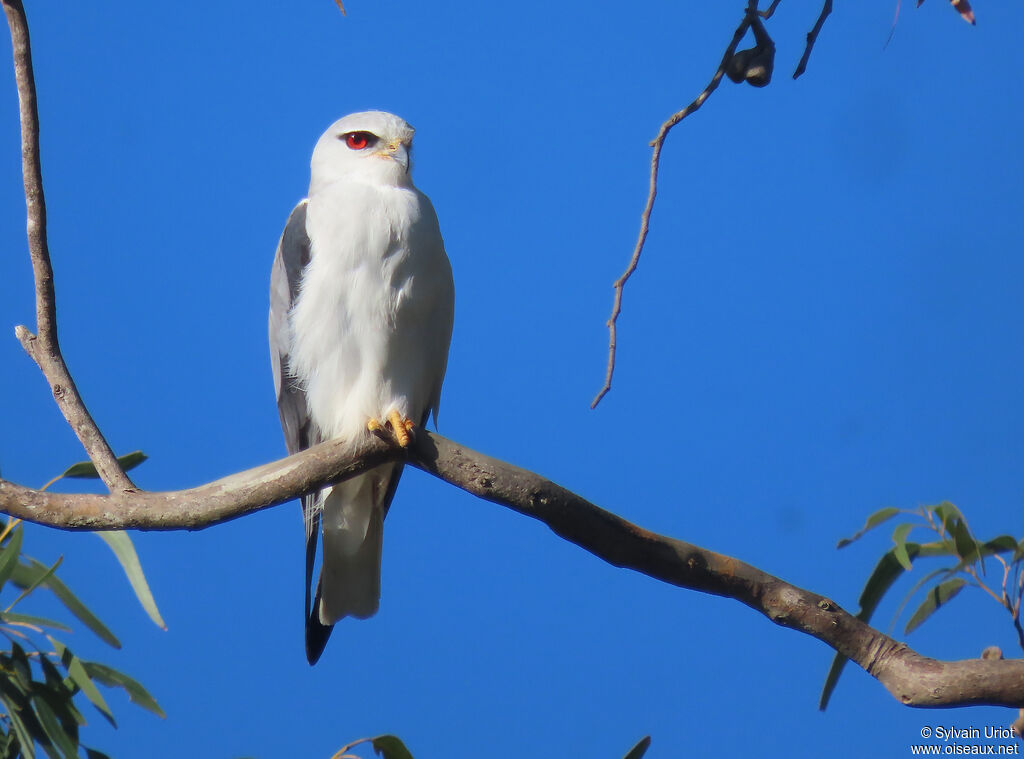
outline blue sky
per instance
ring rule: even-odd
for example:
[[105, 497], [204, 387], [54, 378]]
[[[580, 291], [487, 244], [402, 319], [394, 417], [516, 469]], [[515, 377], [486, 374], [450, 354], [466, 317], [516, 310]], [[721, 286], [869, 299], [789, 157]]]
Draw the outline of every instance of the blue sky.
[[[397, 112], [416, 126], [416, 181], [436, 205], [455, 274], [458, 308], [439, 431], [466, 445], [541, 473], [639, 524], [739, 558], [852, 609], [889, 531], [839, 552], [833, 546], [878, 508], [955, 501], [980, 535], [1022, 534], [1022, 501], [1021, 176], [1024, 171], [1018, 9], [979, 1], [974, 29], [941, 0], [904, 5], [889, 47], [894, 2], [838, 3], [802, 80], [789, 79], [819, 6], [784, 1], [769, 27], [779, 47], [775, 81], [763, 91], [726, 82], [699, 113], [674, 130], [663, 156], [660, 193], [644, 258], [625, 295], [615, 388], [595, 412], [587, 408], [604, 375], [612, 282], [628, 261], [646, 192], [650, 140], [661, 122], [703, 88], [740, 18], [742, 4], [567, 2], [549, 4], [349, 2], [345, 18], [330, 0], [257, 2], [29, 4], [43, 132], [43, 161], [64, 353], [91, 409], [119, 453], [141, 448], [152, 457], [134, 475], [147, 490], [187, 488], [283, 455], [265, 340], [268, 272], [280, 229], [308, 184], [308, 160], [317, 136], [340, 115], [373, 107]], [[649, 756], [904, 756], [924, 725], [1008, 725], [1010, 710], [906, 710], [861, 670], [848, 669], [826, 714], [815, 708], [832, 649], [774, 624], [735, 602], [676, 589], [606, 565], [531, 521], [408, 470], [386, 525], [381, 613], [369, 622], [343, 622], [316, 668], [306, 666], [302, 638], [303, 535], [297, 503], [195, 534], [135, 534], [136, 543], [169, 630], [150, 624], [101, 540], [33, 528], [26, 549], [44, 561], [65, 554], [62, 573], [125, 642], [116, 653], [79, 631], [69, 641], [80, 654], [108, 661], [145, 682], [169, 714], [164, 722], [110, 696], [122, 727], [114, 733], [95, 715], [90, 742], [116, 756], [327, 757], [349, 739], [388, 731], [402, 736], [417, 757], [617, 757], [645, 733], [654, 736]], [[4, 477], [37, 486], [83, 455], [12, 329], [33, 319], [13, 79], [8, 67], [0, 97], [0, 461]], [[978, 592], [967, 592], [907, 639], [921, 654], [968, 659], [992, 643], [1019, 657], [1006, 613]], [[875, 620], [886, 630], [898, 597]]]

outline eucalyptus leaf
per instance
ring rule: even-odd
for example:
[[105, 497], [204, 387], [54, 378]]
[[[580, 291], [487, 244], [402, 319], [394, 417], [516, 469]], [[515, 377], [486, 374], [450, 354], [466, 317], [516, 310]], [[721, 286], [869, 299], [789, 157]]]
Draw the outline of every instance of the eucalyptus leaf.
[[965, 520], [961, 517], [953, 517], [944, 523], [953, 540], [958, 556], [965, 561], [973, 561], [979, 556], [979, 544], [970, 532]]
[[82, 661], [60, 642], [51, 636], [47, 636], [53, 644], [60, 659], [72, 682], [79, 687], [86, 697], [111, 724], [116, 727], [116, 722], [109, 707], [90, 677], [85, 668]]
[[852, 543], [860, 538], [869, 531], [900, 513], [900, 509], [893, 507], [886, 507], [871, 514], [866, 521], [865, 526], [851, 537], [842, 539], [837, 543], [837, 548], [842, 548]]
[[143, 571], [131, 538], [126, 531], [101, 531], [94, 533], [99, 537], [110, 547], [121, 565], [132, 588], [141, 604], [153, 622], [162, 629], [167, 630], [166, 625], [161, 616]]
[[12, 676], [17, 684], [23, 692], [27, 694], [31, 691], [33, 678], [30, 664], [23, 648], [17, 643], [12, 643], [9, 671], [5, 673], [8, 677]]
[[819, 700], [818, 709], [823, 712], [826, 709], [831, 696], [846, 665], [850, 659], [840, 654], [836, 654], [831, 663]]
[[912, 571], [912, 564], [907, 551], [906, 544], [906, 537], [915, 526], [913, 523], [905, 523], [896, 527], [893, 533], [892, 539], [895, 545], [893, 551], [893, 556], [905, 571]]
[[[63, 478], [85, 478], [98, 479], [99, 475], [94, 464], [90, 461], [82, 461], [72, 465], [62, 473], [58, 479]], [[128, 471], [136, 467], [147, 460], [148, 456], [141, 451], [135, 451], [128, 454], [118, 457], [117, 460], [123, 470]]]
[[905, 595], [893, 617], [890, 628], [895, 625], [895, 621], [899, 618], [906, 606], [919, 589], [940, 575], [945, 575], [947, 578], [952, 576], [961, 569], [961, 564], [954, 567], [939, 568], [921, 577]]
[[904, 632], [908, 634], [918, 627], [943, 605], [947, 603], [958, 594], [967, 583], [966, 579], [958, 577], [946, 581], [931, 589], [925, 599], [908, 622]]
[[651, 736], [645, 736], [630, 749], [624, 757], [624, 759], [641, 759], [645, 754], [651, 743]]
[[65, 731], [54, 712], [44, 698], [34, 697], [32, 701], [32, 707], [43, 731], [53, 745], [59, 752], [59, 756], [69, 759], [76, 759], [78, 754], [77, 745], [77, 740], [73, 740]]
[[64, 632], [72, 632], [72, 629], [61, 623], [47, 618], [10, 612], [0, 612], [0, 623], [15, 625], [27, 625], [39, 628], [50, 628], [60, 630]]
[[[56, 575], [52, 575], [40, 584], [52, 591], [70, 612], [106, 643], [114, 648], [121, 649], [121, 644], [113, 634], [70, 590]], [[19, 587], [26, 588], [33, 584], [41, 575], [47, 572], [49, 568], [31, 557], [23, 556], [12, 574], [12, 582]]]
[[118, 687], [123, 688], [132, 702], [162, 718], [166, 717], [165, 713], [148, 691], [136, 680], [106, 665], [95, 662], [85, 661], [83, 665], [88, 675], [94, 680], [108, 687]]
[[34, 699], [44, 699], [60, 723], [66, 734], [77, 744], [78, 740], [79, 726], [84, 725], [86, 721], [74, 706], [73, 699], [76, 693], [56, 671], [56, 668], [51, 666], [53, 672], [47, 671], [45, 683], [35, 682], [31, 696]]
[[1009, 535], [1002, 535], [987, 541], [983, 544], [983, 548], [987, 550], [989, 555], [997, 553], [1003, 553], [1016, 550], [1018, 545], [1017, 539]]
[[20, 754], [23, 759], [34, 759], [35, 755], [34, 739], [23, 721], [21, 717], [21, 708], [10, 696], [6, 688], [0, 687], [0, 701], [3, 705], [10, 723], [11, 731], [17, 738]]
[[8, 612], [16, 605], [52, 576], [63, 561], [63, 555], [57, 559], [57, 561], [51, 567], [37, 577], [28, 587], [24, 588], [20, 594], [10, 603], [4, 613]]
[[371, 739], [371, 744], [376, 754], [380, 756], [384, 759], [413, 759], [412, 755], [401, 740], [397, 737], [392, 735], [382, 735]]
[[21, 553], [23, 538], [23, 530], [20, 525], [12, 531], [10, 539], [0, 550], [0, 589], [10, 579], [18, 564], [18, 559]]

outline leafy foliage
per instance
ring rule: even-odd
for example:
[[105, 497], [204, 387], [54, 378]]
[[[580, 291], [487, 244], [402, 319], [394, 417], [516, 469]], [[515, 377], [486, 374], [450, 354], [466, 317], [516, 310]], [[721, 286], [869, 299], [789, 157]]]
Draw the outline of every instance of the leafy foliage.
[[13, 608], [41, 588], [50, 589], [70, 612], [109, 645], [117, 649], [121, 645], [109, 630], [54, 574], [61, 560], [49, 567], [22, 553], [24, 527], [12, 520], [0, 539], [0, 594], [10, 585], [22, 590], [0, 613], [0, 634], [11, 644], [8, 650], [0, 650], [0, 703], [5, 713], [0, 716], [0, 757], [34, 759], [39, 750], [52, 759], [67, 759], [84, 755], [96, 759], [105, 755], [80, 743], [79, 728], [87, 723], [78, 705], [82, 695], [112, 724], [116, 725], [113, 714], [97, 685], [122, 688], [136, 704], [162, 717], [164, 713], [144, 687], [132, 678], [105, 665], [81, 659], [53, 633], [70, 631], [66, 625], [53, 620], [14, 612]]
[[[113, 633], [55, 574], [63, 558], [49, 566], [23, 553], [24, 528], [19, 519], [10, 519], [0, 533], [0, 595], [8, 586], [21, 591], [0, 612], [0, 634], [11, 646], [0, 653], [0, 759], [34, 759], [40, 752], [51, 759], [70, 759], [84, 755], [88, 759], [105, 759], [106, 755], [80, 743], [80, 728], [87, 723], [79, 707], [83, 697], [115, 727], [114, 715], [98, 687], [123, 689], [135, 704], [163, 718], [165, 713], [144, 687], [134, 679], [106, 665], [82, 659], [55, 636], [56, 632], [71, 632], [71, 628], [56, 620], [14, 612], [14, 608], [41, 589], [49, 589], [69, 613], [109, 646], [119, 649], [122, 645]], [[115, 533], [107, 542], [121, 563], [135, 592], [154, 621], [163, 626], [129, 537], [124, 533]], [[46, 485], [43, 490], [63, 477], [97, 477], [94, 466], [86, 462], [75, 464]], [[147, 458], [139, 451], [119, 459], [126, 469], [137, 465]]]
[[[944, 503], [907, 511], [888, 506], [869, 516], [864, 527], [851, 537], [839, 541], [837, 548], [843, 548], [899, 514], [908, 515], [914, 519], [895, 526], [892, 535], [893, 547], [881, 557], [861, 592], [859, 619], [868, 623], [883, 597], [903, 574], [913, 570], [913, 563], [919, 559], [944, 557], [947, 564], [924, 575], [909, 591], [900, 605], [897, 617], [914, 596], [924, 588], [924, 597], [906, 624], [904, 632], [909, 634], [957, 596], [964, 587], [973, 586], [985, 592], [1007, 611], [1017, 632], [1020, 645], [1024, 650], [1024, 629], [1020, 621], [1021, 602], [1024, 595], [1024, 543], [1006, 534], [981, 542], [972, 533], [962, 512], [953, 503]], [[824, 710], [848, 659], [837, 653], [828, 674], [818, 707]], [[985, 558], [995, 559], [1002, 571], [1000, 585], [992, 587], [986, 580]], [[926, 530], [938, 539], [922, 543], [908, 541], [914, 530]]]
[[641, 759], [645, 754], [651, 743], [651, 736], [645, 736], [630, 749], [625, 756], [624, 759]]
[[369, 744], [373, 749], [375, 754], [383, 759], [413, 759], [412, 754], [398, 737], [391, 735], [381, 735], [375, 737], [358, 739], [347, 744], [341, 748], [333, 755], [331, 759], [361, 759], [359, 755], [351, 753], [352, 749], [362, 744]]
[[[381, 735], [375, 737], [358, 739], [347, 744], [338, 750], [330, 759], [362, 759], [359, 755], [351, 752], [355, 747], [367, 744], [373, 748], [375, 754], [383, 759], [413, 759], [412, 755], [401, 740], [393, 735]], [[645, 736], [632, 747], [623, 758], [626, 759], [641, 759], [645, 754], [651, 743], [651, 736]]]

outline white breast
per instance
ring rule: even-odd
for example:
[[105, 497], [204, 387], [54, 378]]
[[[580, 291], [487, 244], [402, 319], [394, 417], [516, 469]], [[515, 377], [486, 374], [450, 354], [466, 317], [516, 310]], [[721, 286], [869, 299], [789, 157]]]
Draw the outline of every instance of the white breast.
[[433, 209], [426, 198], [413, 188], [383, 187], [358, 182], [338, 182], [309, 197], [306, 228], [311, 242], [311, 259], [304, 272], [300, 292], [290, 316], [292, 348], [290, 369], [305, 389], [311, 417], [325, 438], [342, 437], [354, 439], [362, 433], [369, 418], [382, 419], [391, 409], [419, 423], [428, 409], [436, 406], [445, 367], [451, 328], [452, 299], [451, 274]]

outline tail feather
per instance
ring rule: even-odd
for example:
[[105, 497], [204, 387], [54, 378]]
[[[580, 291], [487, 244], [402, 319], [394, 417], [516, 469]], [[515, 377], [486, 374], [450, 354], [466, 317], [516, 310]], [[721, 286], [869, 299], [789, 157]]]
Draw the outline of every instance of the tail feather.
[[304, 612], [306, 649], [307, 660], [311, 666], [317, 662], [322, 654], [333, 628], [320, 623], [318, 613], [312, 613], [311, 609], [319, 609], [320, 588], [318, 580], [312, 604], [310, 596], [317, 545], [320, 528], [320, 516], [317, 493], [303, 497], [302, 502], [306, 526], [305, 608]]
[[[382, 509], [376, 504], [357, 505], [345, 504], [346, 509], [369, 507], [364, 531], [356, 526], [361, 538], [356, 546], [351, 530], [325, 530], [323, 537], [323, 562], [320, 580], [321, 597], [318, 609], [320, 623], [330, 626], [347, 616], [365, 619], [376, 613], [379, 608], [383, 518]], [[332, 495], [328, 498], [325, 508], [329, 508]]]
[[335, 623], [347, 616], [367, 619], [379, 609], [383, 522], [395, 492], [403, 466], [389, 463], [341, 483], [324, 492], [322, 510], [317, 510], [318, 521], [322, 521], [323, 556], [320, 577], [310, 605], [310, 587], [320, 524], [313, 522], [307, 532], [306, 653], [311, 666], [320, 658]]
[[[311, 666], [316, 664], [323, 652], [333, 629], [331, 625], [321, 624], [318, 611], [310, 614], [307, 608], [306, 621], [306, 653], [308, 662]], [[320, 599], [320, 586], [318, 581], [314, 599], [314, 609], [319, 609]], [[307, 591], [307, 606], [309, 596]]]

